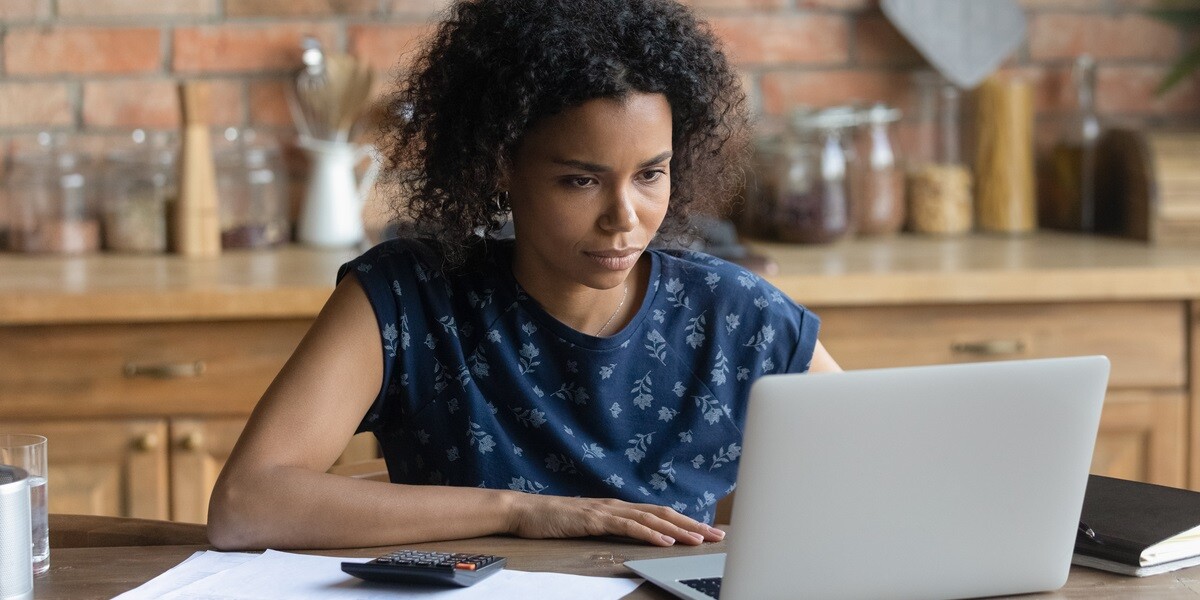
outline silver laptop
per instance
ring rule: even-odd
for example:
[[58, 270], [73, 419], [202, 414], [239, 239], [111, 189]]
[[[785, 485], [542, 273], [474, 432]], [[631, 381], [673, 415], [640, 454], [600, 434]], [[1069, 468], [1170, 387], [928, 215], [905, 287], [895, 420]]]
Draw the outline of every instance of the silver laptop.
[[626, 567], [680, 597], [701, 600], [717, 597], [696, 589], [718, 587], [721, 600], [788, 598], [950, 599], [1055, 590], [1066, 582], [1109, 371], [1107, 357], [1081, 357], [858, 371], [830, 374], [764, 376], [751, 390], [727, 553], [625, 562]]

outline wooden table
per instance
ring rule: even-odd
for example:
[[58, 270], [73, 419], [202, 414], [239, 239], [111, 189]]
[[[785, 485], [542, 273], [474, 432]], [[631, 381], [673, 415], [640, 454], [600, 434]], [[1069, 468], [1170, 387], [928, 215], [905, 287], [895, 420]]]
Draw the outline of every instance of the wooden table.
[[[204, 531], [203, 526], [154, 521], [103, 517], [72, 517], [51, 515], [52, 546], [50, 571], [35, 580], [35, 599], [107, 599], [134, 588], [174, 566], [195, 552], [214, 548], [195, 542]], [[508, 557], [508, 567], [518, 570], [559, 572], [604, 577], [629, 577], [633, 574], [621, 565], [628, 560], [726, 551], [724, 542], [692, 547], [659, 548], [617, 540], [582, 539], [560, 540], [527, 540], [508, 537], [482, 538], [404, 546], [412, 548], [497, 554]], [[1047, 598], [1084, 599], [1195, 598], [1200, 591], [1200, 567], [1147, 578], [1131, 578], [1080, 567], [1073, 567], [1067, 585], [1057, 592], [1024, 596], [1019, 598]], [[389, 551], [389, 547], [342, 550], [306, 551], [302, 553], [341, 556], [374, 557]], [[625, 598], [630, 599], [668, 599], [672, 596], [647, 583]], [[121, 543], [134, 542], [147, 545], [66, 547], [60, 545]], [[171, 546], [172, 541], [185, 543]]]

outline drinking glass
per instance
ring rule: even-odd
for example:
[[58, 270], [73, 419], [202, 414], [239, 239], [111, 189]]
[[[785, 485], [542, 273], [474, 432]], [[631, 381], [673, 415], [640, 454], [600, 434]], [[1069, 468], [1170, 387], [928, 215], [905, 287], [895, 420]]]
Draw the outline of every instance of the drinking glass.
[[21, 468], [29, 473], [29, 479], [33, 550], [33, 574], [38, 575], [46, 572], [49, 567], [49, 544], [47, 478], [47, 439], [39, 435], [17, 434], [0, 434], [0, 464], [5, 464]]

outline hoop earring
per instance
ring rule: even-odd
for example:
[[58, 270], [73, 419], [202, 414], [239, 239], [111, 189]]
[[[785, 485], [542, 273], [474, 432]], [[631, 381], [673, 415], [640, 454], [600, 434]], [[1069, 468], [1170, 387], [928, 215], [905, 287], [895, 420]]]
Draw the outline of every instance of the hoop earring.
[[494, 197], [494, 202], [498, 211], [505, 212], [508, 210], [509, 202], [509, 192], [505, 191], [499, 191]]

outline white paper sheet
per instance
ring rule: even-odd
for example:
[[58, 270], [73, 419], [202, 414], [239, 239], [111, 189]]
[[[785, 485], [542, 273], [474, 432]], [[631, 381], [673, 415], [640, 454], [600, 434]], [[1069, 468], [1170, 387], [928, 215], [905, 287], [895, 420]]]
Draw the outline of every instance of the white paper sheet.
[[139, 600], [152, 597], [173, 600], [274, 600], [278, 598], [382, 599], [499, 600], [538, 598], [552, 600], [616, 600], [630, 593], [642, 582], [638, 579], [591, 577], [553, 573], [515, 571], [506, 569], [468, 588], [445, 589], [364, 582], [341, 571], [340, 563], [344, 561], [365, 562], [370, 559], [301, 555], [268, 550], [260, 556], [249, 555], [249, 559], [218, 552], [199, 553], [157, 578], [119, 598], [123, 600]]

